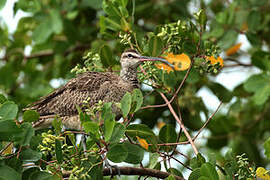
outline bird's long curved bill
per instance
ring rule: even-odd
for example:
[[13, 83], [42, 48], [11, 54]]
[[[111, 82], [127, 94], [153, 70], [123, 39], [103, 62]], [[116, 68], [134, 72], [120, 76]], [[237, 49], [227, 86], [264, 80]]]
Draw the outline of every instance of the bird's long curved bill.
[[165, 59], [161, 58], [154, 57], [142, 56], [140, 57], [140, 61], [159, 61], [166, 64], [172, 68], [173, 69], [174, 69], [174, 65], [173, 65]]

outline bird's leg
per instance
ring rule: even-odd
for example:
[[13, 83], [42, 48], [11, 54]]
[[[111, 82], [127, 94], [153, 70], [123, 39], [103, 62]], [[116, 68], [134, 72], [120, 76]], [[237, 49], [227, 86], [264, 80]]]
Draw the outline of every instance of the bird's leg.
[[121, 174], [120, 170], [117, 165], [111, 165], [103, 153], [101, 156], [103, 160], [104, 158], [104, 166], [106, 167], [110, 170], [110, 174], [113, 175], [113, 169], [111, 168], [115, 168], [117, 171], [119, 177], [117, 178], [120, 179]]
[[82, 134], [81, 141], [83, 147], [84, 155], [86, 156], [87, 155], [86, 150], [87, 152], [86, 141], [86, 135], [84, 134]]

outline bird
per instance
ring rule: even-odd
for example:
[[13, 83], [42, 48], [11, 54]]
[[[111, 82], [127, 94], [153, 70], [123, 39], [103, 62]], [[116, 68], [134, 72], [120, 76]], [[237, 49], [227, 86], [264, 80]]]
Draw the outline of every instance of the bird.
[[[68, 81], [66, 84], [47, 95], [41, 98], [37, 101], [33, 103], [28, 107], [23, 110], [36, 110], [40, 115], [39, 119], [31, 125], [37, 130], [40, 129], [49, 128], [56, 116], [60, 118], [65, 128], [77, 130], [82, 130], [82, 128], [77, 107], [83, 107], [86, 100], [90, 108], [100, 101], [105, 102], [120, 102], [122, 98], [127, 92], [131, 92], [135, 89], [141, 87], [137, 78], [137, 67], [145, 61], [159, 61], [173, 67], [173, 65], [163, 58], [143, 56], [134, 49], [128, 49], [122, 53], [120, 60], [121, 67], [120, 76], [112, 72], [90, 72], [90, 71], [80, 74], [76, 77]], [[112, 107], [112, 112], [116, 114], [116, 117], [121, 117], [121, 110], [113, 104]]]

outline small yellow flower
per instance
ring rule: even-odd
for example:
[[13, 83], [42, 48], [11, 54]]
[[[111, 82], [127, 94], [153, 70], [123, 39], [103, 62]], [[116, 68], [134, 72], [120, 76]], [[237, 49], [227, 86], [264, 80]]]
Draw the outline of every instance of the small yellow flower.
[[262, 167], [258, 167], [256, 171], [256, 176], [261, 179], [264, 180], [270, 180], [270, 175], [267, 173], [269, 173], [266, 169]]
[[210, 61], [211, 64], [214, 65], [218, 63], [219, 63], [222, 68], [224, 66], [224, 62], [222, 58], [220, 56], [216, 59], [214, 56], [208, 57], [207, 55], [206, 59], [209, 61]]

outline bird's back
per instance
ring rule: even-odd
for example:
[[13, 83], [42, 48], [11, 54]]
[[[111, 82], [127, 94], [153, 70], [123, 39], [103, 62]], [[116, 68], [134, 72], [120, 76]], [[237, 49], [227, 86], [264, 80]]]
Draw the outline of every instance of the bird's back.
[[[98, 72], [87, 72], [82, 74], [77, 77], [72, 79], [63, 86], [57, 89], [48, 95], [42, 98], [38, 101], [34, 103], [28, 108], [24, 110], [36, 110], [40, 115], [40, 120], [33, 125], [45, 127], [49, 126], [52, 120], [56, 115], [62, 118], [62, 122], [69, 121], [70, 118], [76, 119], [77, 126], [70, 125], [66, 126], [73, 126], [68, 128], [78, 127], [78, 115], [77, 106], [82, 106], [85, 101], [87, 101], [87, 105], [91, 107], [92, 106], [101, 100], [105, 102], [117, 102], [121, 100], [121, 99], [127, 91], [131, 91], [135, 88], [130, 84], [122, 80], [118, 75], [108, 72], [104, 73]], [[47, 120], [50, 119], [50, 121]]]

